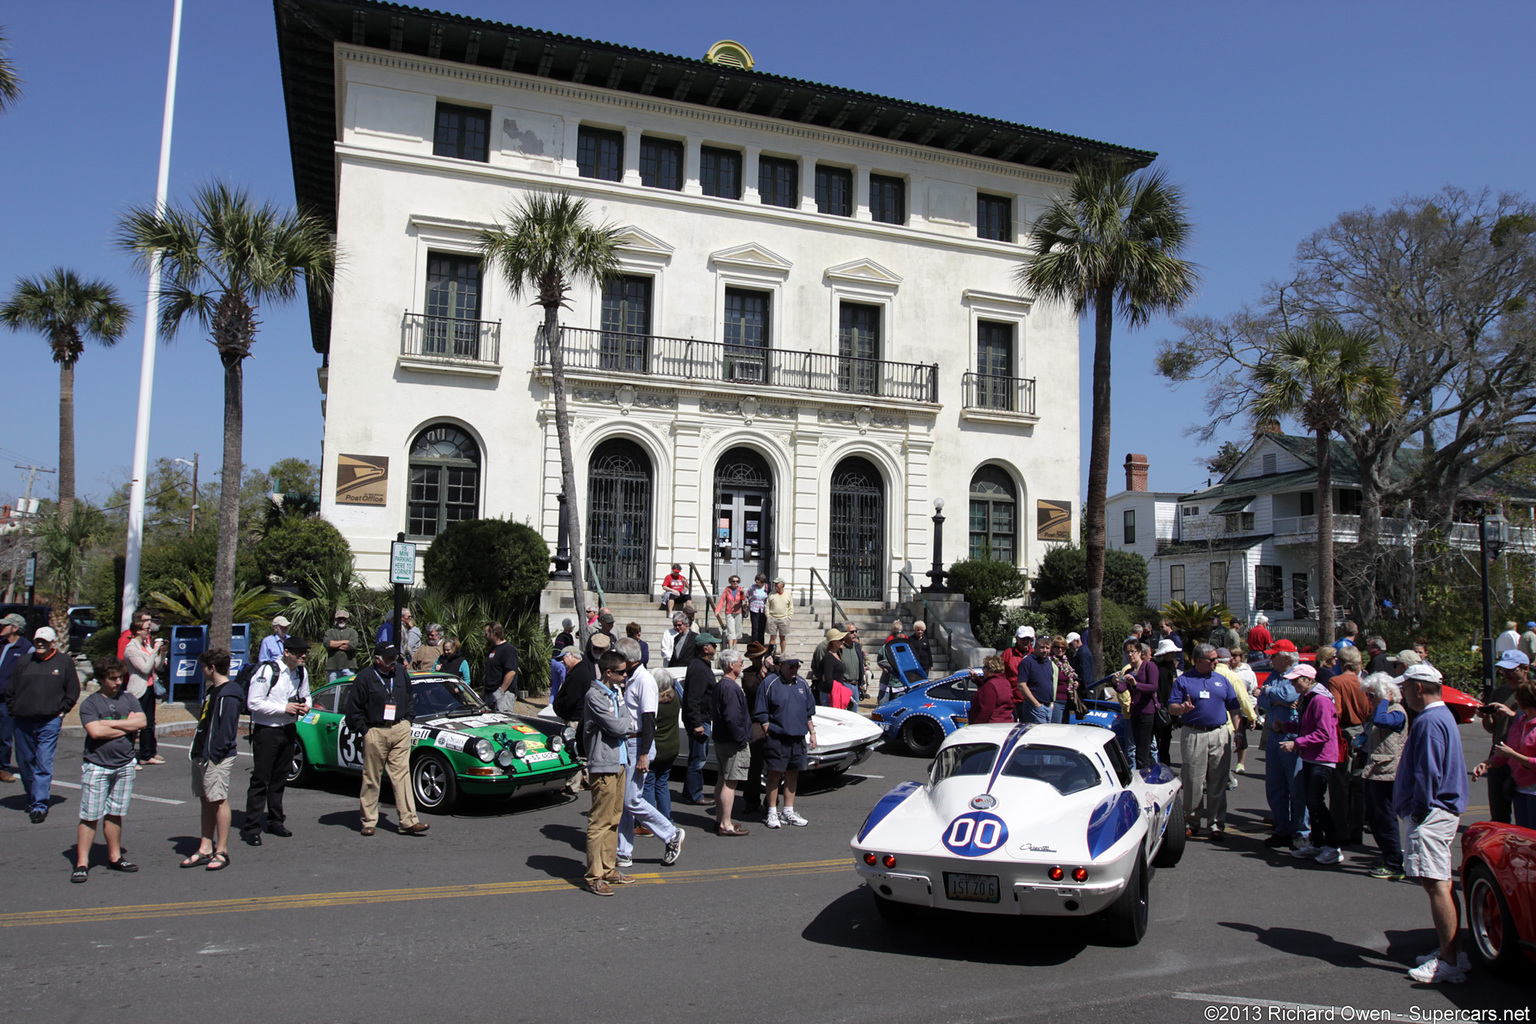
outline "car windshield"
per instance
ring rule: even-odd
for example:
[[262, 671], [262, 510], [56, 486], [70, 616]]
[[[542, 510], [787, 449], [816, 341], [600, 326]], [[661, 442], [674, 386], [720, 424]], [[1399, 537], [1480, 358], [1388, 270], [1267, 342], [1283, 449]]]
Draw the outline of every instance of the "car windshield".
[[441, 677], [412, 681], [412, 696], [413, 712], [417, 717], [457, 713], [476, 713], [486, 710], [475, 692], [459, 678]]
[[1077, 751], [1057, 747], [1024, 745], [1017, 747], [1003, 769], [1002, 776], [1039, 780], [1050, 785], [1064, 796], [1097, 786], [1101, 776], [1088, 758]]
[[955, 775], [985, 775], [990, 771], [994, 763], [998, 748], [996, 744], [986, 743], [958, 744], [941, 750], [935, 760], [932, 772], [932, 782], [937, 783]]

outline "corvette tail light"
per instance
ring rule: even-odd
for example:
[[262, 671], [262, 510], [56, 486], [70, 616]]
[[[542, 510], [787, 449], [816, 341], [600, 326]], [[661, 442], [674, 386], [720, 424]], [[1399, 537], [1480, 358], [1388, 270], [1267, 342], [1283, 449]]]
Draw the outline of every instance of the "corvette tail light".
[[877, 860], [876, 854], [872, 852], [867, 852], [863, 854], [863, 860], [866, 865], [873, 866], [876, 864]]
[[1078, 867], [1073, 870], [1072, 875], [1073, 880], [1077, 882], [1085, 882], [1088, 876], [1087, 868]]
[[897, 860], [895, 856], [887, 854], [883, 858], [882, 863], [887, 869], [896, 867]]
[[1065, 876], [1064, 870], [1059, 867], [1053, 867], [1049, 869], [1048, 876], [1051, 881], [1062, 881]]

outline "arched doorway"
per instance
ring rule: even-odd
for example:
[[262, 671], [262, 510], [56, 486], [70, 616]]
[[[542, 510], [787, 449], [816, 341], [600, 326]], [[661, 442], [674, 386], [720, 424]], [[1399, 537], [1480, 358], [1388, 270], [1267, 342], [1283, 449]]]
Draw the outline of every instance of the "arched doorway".
[[601, 443], [590, 458], [588, 478], [586, 548], [588, 562], [604, 591], [619, 593], [649, 593], [651, 583], [652, 543], [651, 539], [652, 471], [650, 459], [639, 445], [626, 439], [614, 439]]
[[870, 601], [883, 600], [885, 579], [884, 486], [882, 475], [873, 464], [861, 457], [849, 457], [839, 463], [832, 474], [830, 502], [830, 585], [839, 599]]
[[714, 481], [714, 519], [711, 536], [714, 588], [717, 594], [734, 574], [749, 584], [758, 572], [769, 574], [774, 554], [771, 527], [773, 503], [773, 478], [771, 469], [762, 454], [747, 448], [737, 447], [726, 452], [717, 463]]

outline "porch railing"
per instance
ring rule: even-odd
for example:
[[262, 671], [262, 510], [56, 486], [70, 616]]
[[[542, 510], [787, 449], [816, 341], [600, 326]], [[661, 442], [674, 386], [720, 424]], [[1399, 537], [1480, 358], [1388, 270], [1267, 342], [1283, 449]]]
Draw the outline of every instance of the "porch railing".
[[453, 363], [487, 366], [499, 366], [500, 321], [487, 321], [427, 315], [406, 311], [403, 316], [401, 355]]
[[963, 376], [963, 403], [965, 408], [1011, 412], [1034, 415], [1036, 411], [1036, 379], [984, 374], [968, 371]]

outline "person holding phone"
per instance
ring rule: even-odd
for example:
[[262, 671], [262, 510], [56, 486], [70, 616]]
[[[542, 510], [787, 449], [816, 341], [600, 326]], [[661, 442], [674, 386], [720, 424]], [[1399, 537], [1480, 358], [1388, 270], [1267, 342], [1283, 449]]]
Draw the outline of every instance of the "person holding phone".
[[147, 724], [138, 732], [138, 767], [166, 764], [164, 757], [159, 756], [155, 730], [156, 712], [155, 677], [167, 664], [166, 640], [153, 638], [153, 619], [144, 614], [134, 620], [131, 637], [124, 649], [123, 661], [127, 664], [129, 672], [126, 690], [140, 705]]

